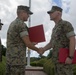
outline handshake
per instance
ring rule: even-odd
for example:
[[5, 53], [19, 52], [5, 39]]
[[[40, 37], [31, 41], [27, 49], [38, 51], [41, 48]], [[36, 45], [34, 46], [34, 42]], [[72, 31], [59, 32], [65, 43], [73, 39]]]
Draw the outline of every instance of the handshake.
[[[45, 48], [44, 47], [40, 47], [39, 49], [38, 47], [37, 54], [38, 52], [41, 56], [45, 51]], [[34, 46], [35, 45], [39, 43], [36, 42], [32, 42]]]
[[40, 49], [37, 51], [41, 56], [45, 51], [45, 49], [41, 47], [42, 48], [38, 48]]

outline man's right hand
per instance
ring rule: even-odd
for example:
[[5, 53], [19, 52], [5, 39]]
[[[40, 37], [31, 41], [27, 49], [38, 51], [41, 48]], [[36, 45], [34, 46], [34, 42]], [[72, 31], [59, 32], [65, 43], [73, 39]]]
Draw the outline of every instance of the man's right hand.
[[45, 52], [44, 49], [45, 48], [39, 48], [38, 54], [39, 53], [41, 55]]

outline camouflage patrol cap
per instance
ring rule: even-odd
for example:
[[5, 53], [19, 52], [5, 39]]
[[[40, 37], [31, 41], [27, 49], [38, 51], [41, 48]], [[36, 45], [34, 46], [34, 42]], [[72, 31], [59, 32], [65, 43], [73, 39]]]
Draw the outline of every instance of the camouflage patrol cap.
[[17, 12], [19, 10], [23, 10], [27, 12], [28, 14], [32, 15], [34, 13], [30, 11], [30, 7], [21, 5], [19, 7], [18, 5]]
[[3, 23], [1, 23], [1, 18], [0, 20], [0, 25], [3, 25]]
[[58, 11], [62, 12], [62, 8], [61, 8], [57, 6], [52, 6], [52, 9], [46, 12], [49, 14], [52, 13], [56, 11]]

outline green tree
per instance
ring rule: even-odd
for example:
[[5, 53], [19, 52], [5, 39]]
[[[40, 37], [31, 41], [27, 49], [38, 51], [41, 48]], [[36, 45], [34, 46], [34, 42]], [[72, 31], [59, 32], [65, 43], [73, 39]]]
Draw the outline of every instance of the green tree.
[[2, 55], [5, 56], [6, 54], [6, 48], [3, 44], [2, 46]]
[[49, 51], [49, 55], [48, 53], [47, 57], [49, 60], [52, 56], [52, 54], [53, 50], [52, 49]]
[[46, 58], [46, 56], [39, 54], [39, 58]]

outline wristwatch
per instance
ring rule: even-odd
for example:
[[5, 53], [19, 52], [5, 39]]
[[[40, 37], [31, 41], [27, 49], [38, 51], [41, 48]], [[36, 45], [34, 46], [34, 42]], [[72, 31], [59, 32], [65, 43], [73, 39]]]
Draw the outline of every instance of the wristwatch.
[[73, 59], [75, 57], [71, 56], [68, 56], [68, 58]]

